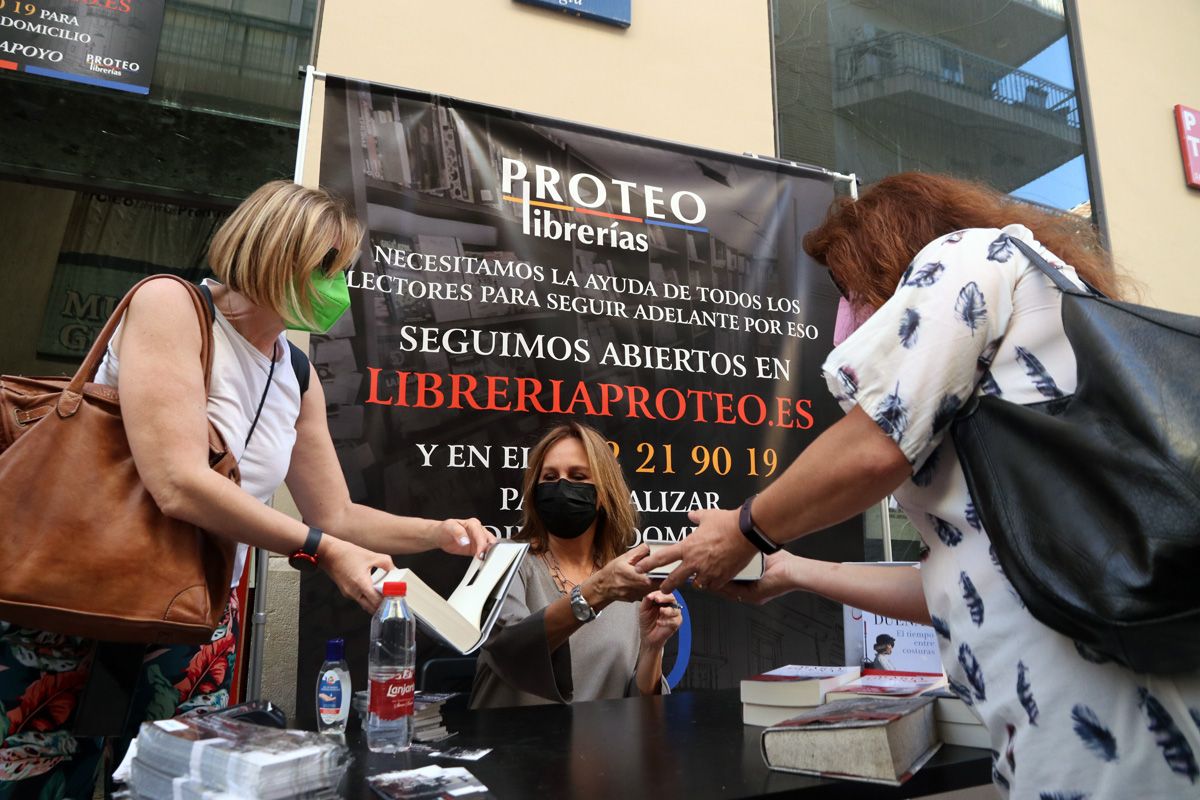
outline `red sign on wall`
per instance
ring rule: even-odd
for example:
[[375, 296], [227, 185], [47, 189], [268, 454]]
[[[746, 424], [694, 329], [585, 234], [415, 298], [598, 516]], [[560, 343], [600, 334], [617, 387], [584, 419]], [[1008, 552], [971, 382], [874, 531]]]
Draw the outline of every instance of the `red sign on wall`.
[[1188, 186], [1194, 188], [1200, 188], [1200, 110], [1181, 105], [1175, 105], [1175, 113], [1185, 171], [1185, 178]]

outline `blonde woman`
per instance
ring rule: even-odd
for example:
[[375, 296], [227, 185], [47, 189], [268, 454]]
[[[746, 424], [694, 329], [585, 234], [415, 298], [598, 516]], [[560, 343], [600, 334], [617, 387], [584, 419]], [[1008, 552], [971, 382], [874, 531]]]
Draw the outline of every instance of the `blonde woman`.
[[[325, 332], [350, 304], [342, 272], [358, 254], [362, 232], [350, 209], [325, 192], [277, 180], [258, 189], [237, 208], [213, 237], [208, 261], [217, 281], [205, 281], [214, 305], [212, 377], [206, 388], [200, 358], [202, 335], [187, 287], [169, 279], [149, 281], [135, 294], [98, 372], [97, 381], [117, 387], [132, 455], [145, 486], [165, 513], [239, 543], [232, 579], [236, 584], [249, 545], [289, 556], [297, 567], [325, 571], [343, 594], [371, 613], [382, 600], [368, 577], [372, 567], [392, 568], [389, 555], [439, 548], [459, 555], [481, 554], [493, 539], [475, 519], [436, 521], [396, 516], [352, 502], [327, 428], [323, 390], [310, 365], [305, 376], [292, 369], [285, 327]], [[99, 765], [100, 742], [69, 735], [96, 642], [0, 624], [0, 719], [8, 717], [7, 737], [0, 749], [0, 796], [91, 797]], [[201, 647], [150, 645], [131, 720], [148, 719], [203, 705], [227, 704], [240, 615], [232, 601], [210, 644]], [[207, 425], [211, 420], [239, 460], [241, 486], [221, 478], [208, 465]], [[300, 522], [265, 504], [285, 480], [305, 521]]]
[[663, 646], [680, 626], [681, 616], [671, 597], [654, 590], [653, 582], [634, 567], [649, 552], [645, 544], [631, 550], [636, 522], [628, 488], [612, 451], [598, 431], [573, 421], [554, 426], [531, 450], [523, 484], [523, 526], [516, 539], [530, 542], [531, 549], [511, 587], [496, 628], [480, 655], [471, 703], [473, 709], [576, 702], [669, 692], [662, 675]]

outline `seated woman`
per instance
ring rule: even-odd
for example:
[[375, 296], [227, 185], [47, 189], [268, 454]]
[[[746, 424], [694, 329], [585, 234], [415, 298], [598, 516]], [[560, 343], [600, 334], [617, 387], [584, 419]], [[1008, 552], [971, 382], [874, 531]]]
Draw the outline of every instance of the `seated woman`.
[[531, 451], [523, 485], [523, 526], [516, 538], [532, 545], [514, 580], [497, 625], [481, 652], [472, 694], [472, 709], [575, 702], [669, 692], [662, 675], [663, 646], [680, 626], [681, 616], [670, 596], [654, 591], [653, 582], [634, 567], [649, 552], [645, 544], [627, 551], [634, 538], [635, 514], [620, 467], [601, 434], [589, 427], [571, 421], [552, 428]]

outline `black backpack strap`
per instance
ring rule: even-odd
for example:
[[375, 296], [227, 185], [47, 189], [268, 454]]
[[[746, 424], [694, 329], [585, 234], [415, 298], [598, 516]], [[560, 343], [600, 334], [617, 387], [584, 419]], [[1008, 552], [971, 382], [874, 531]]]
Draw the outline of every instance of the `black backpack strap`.
[[197, 285], [200, 292], [204, 298], [208, 306], [210, 316], [215, 322], [216, 312], [214, 300], [211, 291], [207, 285], [201, 283]]
[[311, 374], [309, 358], [305, 352], [289, 340], [289, 346], [291, 357], [292, 366], [298, 382], [301, 394], [302, 395], [308, 390]]

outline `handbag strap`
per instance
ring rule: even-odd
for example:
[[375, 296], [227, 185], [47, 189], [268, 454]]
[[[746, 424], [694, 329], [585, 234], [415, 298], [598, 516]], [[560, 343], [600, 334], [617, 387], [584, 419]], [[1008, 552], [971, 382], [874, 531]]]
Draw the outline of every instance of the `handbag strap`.
[[189, 282], [175, 275], [163, 274], [146, 277], [133, 286], [121, 300], [96, 338], [83, 361], [59, 398], [56, 409], [60, 417], [66, 418], [74, 415], [82, 402], [84, 385], [94, 379], [112, 336], [120, 323], [135, 293], [150, 280], [167, 279], [176, 281], [188, 288], [202, 333], [201, 344], [201, 359], [204, 376], [204, 384], [207, 390], [211, 376], [213, 344], [212, 327], [212, 317], [197, 288]]
[[1027, 257], [1029, 261], [1049, 278], [1063, 293], [1084, 297], [1096, 297], [1105, 298], [1103, 294], [1082, 280], [1086, 290], [1082, 290], [1068, 279], [1062, 272], [1051, 264], [1030, 245], [1019, 238], [1008, 235], [1008, 240], [1013, 244]]

